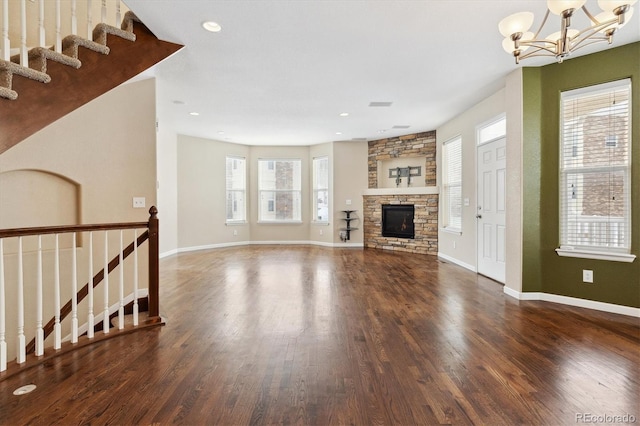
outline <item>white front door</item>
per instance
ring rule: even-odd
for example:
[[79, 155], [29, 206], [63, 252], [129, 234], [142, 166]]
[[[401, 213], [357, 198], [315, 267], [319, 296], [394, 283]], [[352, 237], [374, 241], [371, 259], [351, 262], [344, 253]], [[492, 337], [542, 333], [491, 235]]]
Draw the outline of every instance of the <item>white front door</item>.
[[477, 156], [477, 180], [478, 184], [477, 201], [477, 272], [502, 283], [505, 283], [505, 259], [506, 229], [505, 225], [506, 211], [506, 138], [501, 138], [478, 147]]

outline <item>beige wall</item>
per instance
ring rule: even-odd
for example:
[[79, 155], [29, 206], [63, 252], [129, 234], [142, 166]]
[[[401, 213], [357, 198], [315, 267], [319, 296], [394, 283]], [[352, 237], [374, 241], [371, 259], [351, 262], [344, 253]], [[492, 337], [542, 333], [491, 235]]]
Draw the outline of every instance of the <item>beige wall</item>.
[[[333, 211], [335, 222], [335, 227], [333, 235], [333, 243], [340, 244], [339, 229], [345, 226], [344, 221], [338, 220], [345, 215], [340, 211], [347, 209], [357, 211], [351, 216], [362, 220], [352, 221], [352, 226], [360, 229], [351, 232], [351, 239], [348, 243], [359, 245], [364, 243], [363, 223], [362, 218], [363, 210], [363, 192], [368, 188], [368, 142], [364, 141], [334, 142], [334, 162]], [[351, 200], [351, 205], [346, 204], [347, 200]]]
[[[226, 195], [225, 190], [226, 156], [231, 155], [247, 158], [247, 171], [250, 163], [249, 147], [243, 145], [227, 143], [188, 136], [178, 135], [177, 164], [177, 248], [187, 248], [208, 247], [213, 245], [246, 242], [250, 240], [250, 224], [227, 226], [226, 221], [225, 199]], [[252, 197], [248, 197], [249, 210]], [[235, 230], [238, 235], [233, 235]]]
[[[34, 178], [36, 182], [44, 176], [47, 181], [46, 185], [35, 185], [34, 197], [39, 198], [43, 191], [56, 192], [55, 196], [11, 206], [12, 214], [0, 214], [0, 218], [11, 218], [0, 222], [0, 228], [14, 226], [21, 210], [29, 220], [28, 226], [81, 223], [90, 224], [98, 223], [148, 221], [148, 209], [156, 200], [155, 81], [150, 79], [118, 87], [57, 121], [0, 155], [0, 175], [11, 176], [25, 175], [20, 179], [0, 179], [0, 191], [3, 199], [19, 200], [25, 186], [13, 184]], [[24, 260], [26, 317], [25, 330], [28, 340], [33, 336], [35, 310], [28, 307], [34, 305], [36, 290], [34, 242], [25, 240], [25, 256]], [[61, 303], [65, 303], [71, 296], [69, 265], [71, 256], [70, 243], [67, 238], [61, 245]], [[5, 256], [6, 298], [10, 301], [17, 301], [16, 290], [16, 256], [10, 249]], [[45, 279], [45, 301], [52, 301], [52, 235], [43, 238]], [[87, 235], [78, 238], [78, 286], [83, 286], [88, 280]], [[11, 356], [15, 348], [15, 303], [7, 303], [7, 337]], [[104, 233], [96, 231], [94, 238], [94, 272], [98, 272], [103, 266]], [[141, 287], [146, 287], [146, 249], [140, 251]], [[119, 243], [117, 233], [109, 236], [109, 260], [117, 254]], [[132, 292], [131, 264], [129, 259], [125, 271], [125, 295]], [[146, 197], [147, 208], [134, 210], [132, 203], [133, 196]], [[103, 295], [101, 290], [95, 294], [96, 315], [104, 308]], [[55, 204], [62, 200], [75, 200], [76, 206], [60, 208]], [[50, 303], [45, 306], [45, 322], [53, 316], [53, 308]], [[86, 321], [86, 306], [80, 306], [79, 321], [81, 325]], [[110, 305], [117, 301], [118, 295], [113, 286], [108, 298]], [[125, 245], [134, 240], [131, 231], [126, 231], [124, 238]], [[62, 189], [49, 187], [58, 180]], [[6, 246], [10, 248], [16, 243], [7, 238]], [[63, 336], [68, 332], [68, 324], [63, 326]], [[0, 209], [10, 208], [3, 202]], [[75, 189], [69, 194], [70, 183]]]
[[[217, 247], [237, 244], [262, 243], [314, 243], [322, 245], [343, 245], [339, 238], [339, 228], [344, 226], [340, 210], [348, 208], [362, 211], [362, 192], [367, 186], [367, 142], [338, 142], [307, 146], [248, 146], [187, 136], [178, 135], [177, 146], [177, 250], [186, 250]], [[257, 178], [257, 166], [259, 158], [272, 158], [276, 159], [297, 158], [302, 159], [302, 223], [288, 224], [258, 223], [257, 201], [258, 197]], [[247, 158], [247, 203], [248, 215], [246, 224], [225, 225], [225, 159], [228, 154]], [[311, 165], [314, 157], [325, 156], [329, 157], [330, 173], [331, 203], [329, 224], [314, 224], [311, 217], [312, 201]], [[362, 231], [355, 231], [349, 244], [362, 245]], [[352, 201], [351, 207], [346, 205], [347, 198]]]
[[[476, 130], [477, 126], [505, 112], [505, 89], [503, 89], [436, 129], [437, 141], [437, 159], [438, 181], [440, 185], [442, 181], [441, 171], [442, 144], [457, 136], [462, 136], [462, 199], [469, 198], [469, 206], [463, 206], [461, 234], [453, 233], [440, 229], [438, 233], [439, 244], [438, 249], [439, 253], [452, 259], [474, 271], [477, 265], [476, 250], [476, 165]], [[439, 223], [444, 223], [440, 212]]]

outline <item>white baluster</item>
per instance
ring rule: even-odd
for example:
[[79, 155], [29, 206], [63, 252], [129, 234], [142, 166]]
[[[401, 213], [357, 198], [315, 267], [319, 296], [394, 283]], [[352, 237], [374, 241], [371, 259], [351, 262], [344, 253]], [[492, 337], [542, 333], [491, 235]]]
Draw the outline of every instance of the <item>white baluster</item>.
[[55, 16], [56, 22], [56, 32], [55, 51], [61, 53], [62, 51], [62, 45], [61, 22], [60, 0], [56, 0], [56, 7]]
[[38, 235], [37, 267], [37, 274], [36, 305], [37, 303], [36, 312], [36, 337], [35, 356], [42, 356], [44, 353], [44, 341], [43, 318], [43, 282], [42, 259], [42, 236]]
[[60, 312], [60, 276], [59, 253], [59, 235], [55, 234], [54, 268], [54, 314], [55, 318], [54, 327], [54, 349], [61, 349], [61, 335]]
[[7, 355], [6, 332], [6, 316], [5, 318], [6, 309], [4, 267], [3, 241], [0, 237], [0, 372], [5, 371], [7, 367]]
[[87, 39], [89, 40], [93, 40], [92, 35], [93, 28], [92, 15], [92, 4], [91, 0], [87, 0]]
[[106, 0], [102, 0], [101, 9], [101, 23], [106, 23], [107, 17], [107, 4]]
[[71, 343], [77, 343], [78, 339], [78, 332], [77, 299], [77, 264], [76, 241], [76, 234], [75, 231], [72, 235], [72, 293], [72, 308], [71, 331]]
[[119, 299], [118, 322], [118, 329], [124, 329], [124, 270], [123, 247], [123, 230], [120, 230], [120, 238], [119, 261]]
[[104, 298], [103, 327], [103, 331], [105, 334], [109, 333], [109, 302], [108, 298], [109, 288], [109, 275], [108, 266], [109, 262], [108, 257], [108, 231], [105, 231], [104, 248], [104, 280], [103, 284], [104, 288], [103, 292]]
[[87, 337], [91, 340], [94, 336], [94, 312], [93, 279], [94, 272], [93, 271], [93, 233], [89, 231], [88, 254], [89, 262], [88, 269], [88, 273], [89, 277], [88, 282], [88, 316], [87, 323], [88, 321]]
[[120, 28], [121, 22], [121, 2], [120, 0], [116, 0], [116, 19], [115, 26], [118, 28]]
[[44, 16], [45, 6], [44, 7], [45, 0], [39, 0], [39, 11], [38, 24], [39, 42], [38, 46], [45, 47], [46, 43], [45, 20]]
[[9, 27], [9, 16], [8, 18], [9, 11], [8, 6], [9, 0], [2, 0], [3, 17], [2, 30], [2, 59], [6, 61], [10, 61], [10, 50]]
[[21, 8], [21, 31], [20, 54], [20, 66], [28, 67], [27, 37], [27, 32], [26, 9], [26, 0], [21, 0], [20, 4]]
[[134, 293], [133, 316], [133, 325], [138, 327], [138, 315], [139, 311], [138, 300], [138, 249], [137, 241], [138, 237], [137, 234], [137, 230], [134, 230]]
[[23, 262], [22, 237], [18, 237], [18, 274], [17, 309], [17, 329], [18, 333], [17, 338], [16, 362], [19, 364], [26, 362], [26, 346], [24, 331], [24, 285]]
[[76, 0], [72, 0], [71, 3], [71, 34], [76, 35], [78, 35], [77, 26], [77, 9]]

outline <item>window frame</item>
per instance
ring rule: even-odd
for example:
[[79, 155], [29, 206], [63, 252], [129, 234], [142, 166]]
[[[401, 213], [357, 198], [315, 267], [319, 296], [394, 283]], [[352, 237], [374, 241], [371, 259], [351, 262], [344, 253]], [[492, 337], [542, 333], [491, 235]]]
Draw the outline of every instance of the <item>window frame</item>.
[[[560, 94], [558, 187], [559, 205], [558, 215], [559, 219], [558, 230], [559, 247], [555, 251], [561, 256], [616, 261], [631, 262], [635, 259], [635, 255], [630, 254], [632, 241], [632, 181], [631, 177], [632, 157], [632, 92], [630, 79], [622, 79], [606, 83], [565, 91]], [[577, 157], [581, 154], [585, 159], [585, 142], [583, 138], [584, 128], [574, 131], [572, 138], [568, 138], [565, 132], [565, 106], [567, 102], [577, 99], [591, 97], [612, 92], [625, 87], [628, 91], [627, 122], [626, 126], [628, 142], [626, 164], [610, 161], [605, 165], [598, 164], [566, 165], [567, 152], [572, 157]], [[607, 174], [609, 178], [606, 183], [611, 183], [611, 176], [622, 175], [622, 184], [625, 204], [622, 209], [623, 239], [625, 245], [616, 247], [596, 244], [576, 244], [578, 236], [575, 232], [571, 235], [569, 197], [576, 199], [576, 189], [582, 194], [587, 193], [581, 183], [578, 188], [569, 189], [571, 178], [581, 180], [597, 174]], [[610, 215], [591, 215], [592, 221], [610, 224], [612, 218], [619, 217]], [[612, 147], [605, 136], [605, 149], [616, 149], [618, 141]], [[595, 115], [586, 113], [575, 117], [572, 120], [578, 120]], [[606, 235], [607, 244], [611, 244], [611, 237]], [[580, 139], [581, 147], [576, 143], [576, 136]], [[603, 179], [594, 182], [605, 185]], [[594, 231], [598, 237], [600, 231]], [[606, 115], [613, 116], [613, 112]]]
[[[458, 135], [449, 139], [442, 144], [442, 182], [442, 230], [462, 235], [462, 191], [463, 187], [462, 174], [462, 136]], [[459, 225], [457, 226], [451, 224], [452, 215], [451, 217], [452, 203], [451, 188], [459, 188], [459, 204], [460, 208]], [[454, 165], [450, 163], [449, 156], [449, 152], [453, 144], [458, 144], [459, 157]], [[452, 184], [449, 180], [449, 169], [457, 164], [458, 165], [459, 173], [458, 179]]]
[[[297, 224], [302, 223], [302, 159], [298, 158], [259, 158], [257, 161], [257, 184], [258, 206], [258, 219], [257, 223], [276, 224]], [[271, 189], [264, 188], [263, 171], [277, 173], [279, 162], [292, 162], [294, 171], [294, 180], [292, 189], [275, 188]], [[293, 211], [299, 214], [291, 219], [277, 219], [278, 210], [276, 197], [278, 193], [282, 194], [287, 193], [292, 193], [292, 199]], [[269, 201], [273, 202], [273, 212], [269, 212]], [[296, 182], [295, 177], [296, 162], [299, 171]], [[273, 193], [275, 197], [270, 197], [264, 198], [266, 193]], [[274, 217], [269, 217], [266, 213], [275, 213]], [[263, 206], [263, 197], [266, 201]]]
[[[225, 160], [225, 224], [242, 224], [247, 223], [247, 162], [245, 157], [234, 155], [226, 155]], [[229, 198], [231, 193], [239, 193], [243, 194], [243, 201], [242, 218], [238, 219], [229, 219], [229, 215], [230, 201], [232, 204], [230, 209], [234, 210], [233, 202], [237, 202], [237, 199], [233, 197]], [[241, 189], [229, 189], [229, 168], [231, 164], [231, 171], [238, 170], [239, 164], [242, 164], [242, 172], [243, 180]]]
[[[325, 155], [312, 158], [312, 208], [313, 216], [312, 223], [319, 224], [329, 224], [331, 219], [330, 187], [329, 157]], [[326, 220], [318, 219], [317, 210], [318, 212], [318, 194], [322, 191], [326, 192], [327, 206]], [[327, 173], [325, 186], [320, 186], [318, 182], [317, 163], [321, 161], [326, 162], [326, 167]]]

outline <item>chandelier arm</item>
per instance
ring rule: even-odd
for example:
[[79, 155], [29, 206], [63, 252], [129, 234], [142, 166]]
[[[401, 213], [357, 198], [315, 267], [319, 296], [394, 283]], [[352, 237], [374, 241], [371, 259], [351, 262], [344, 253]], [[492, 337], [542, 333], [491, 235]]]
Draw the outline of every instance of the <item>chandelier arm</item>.
[[588, 10], [584, 4], [581, 8], [585, 14], [594, 24], [598, 25], [601, 23], [596, 20], [596, 19]]
[[601, 37], [603, 38], [591, 39], [591, 41], [590, 42], [576, 46], [571, 52], [576, 51], [582, 48], [590, 45], [593, 44], [601, 42], [605, 42], [609, 40], [605, 37]]
[[556, 50], [552, 51], [549, 49], [537, 46], [536, 45], [535, 50], [520, 55], [520, 59], [526, 59], [530, 57], [547, 56], [555, 56], [555, 51]]
[[[531, 40], [533, 41], [523, 42], [520, 44], [523, 45], [528, 46], [536, 49], [534, 52], [538, 52], [538, 51], [542, 50], [546, 51], [550, 53], [554, 56], [556, 55], [557, 47], [556, 43], [545, 40]], [[521, 59], [527, 57], [529, 54], [521, 55]], [[547, 45], [552, 45], [554, 48], [547, 47]]]

